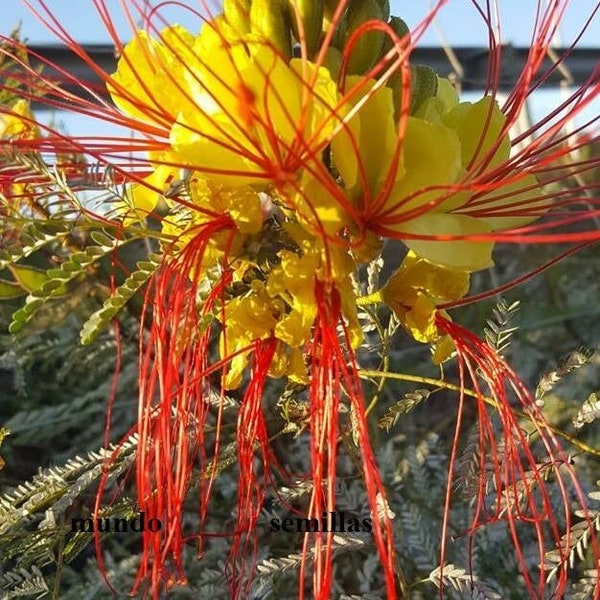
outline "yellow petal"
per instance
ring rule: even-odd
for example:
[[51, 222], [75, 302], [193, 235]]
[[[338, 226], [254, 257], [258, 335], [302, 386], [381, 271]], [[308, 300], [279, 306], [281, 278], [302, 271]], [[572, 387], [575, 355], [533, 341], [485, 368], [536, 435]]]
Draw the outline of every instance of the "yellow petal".
[[202, 171], [219, 183], [232, 186], [264, 184], [264, 179], [272, 176], [268, 169], [271, 165], [284, 163], [292, 155], [300, 167], [306, 155], [313, 157], [319, 149], [324, 147], [341, 118], [333, 109], [338, 103], [337, 88], [327, 69], [295, 60], [289, 64], [270, 46], [255, 43], [205, 45], [204, 39], [198, 45], [200, 54], [210, 52], [206, 59], [213, 69], [209, 71], [201, 62], [191, 69], [186, 79], [190, 95], [196, 102], [195, 110], [182, 111], [171, 131], [170, 140], [172, 146], [184, 162]]
[[304, 354], [300, 348], [289, 348], [289, 361], [287, 375], [291, 382], [303, 385], [308, 384], [309, 379], [304, 359]]
[[34, 139], [41, 136], [39, 129], [35, 123], [35, 119], [30, 109], [29, 102], [23, 99], [19, 99], [10, 107], [6, 113], [0, 112], [0, 139], [16, 138], [23, 139]]
[[193, 41], [193, 36], [183, 27], [176, 25], [161, 32], [159, 40], [150, 38], [145, 30], [138, 31], [135, 36], [125, 47], [117, 65], [117, 69], [106, 85], [113, 101], [125, 114], [150, 123], [162, 122], [168, 124], [174, 120], [176, 115], [190, 102], [174, 82], [183, 82], [183, 75], [190, 58]]
[[231, 361], [227, 371], [223, 379], [223, 387], [228, 390], [237, 389], [242, 381], [242, 377], [248, 361], [248, 353], [244, 352], [235, 356]]
[[[551, 206], [552, 200], [544, 195], [542, 189], [535, 176], [527, 175], [515, 182], [501, 185], [496, 190], [476, 199], [474, 210], [481, 211], [481, 217], [492, 230], [504, 230], [524, 226], [541, 217]], [[490, 214], [494, 213], [498, 216], [486, 216], [486, 212]], [[519, 213], [530, 213], [520, 215]]]
[[275, 336], [280, 340], [292, 347], [298, 347], [305, 344], [309, 338], [312, 326], [317, 313], [310, 305], [305, 305], [304, 310], [293, 310], [279, 321], [275, 328]]
[[[317, 178], [307, 171], [303, 171], [298, 188], [299, 192], [293, 198], [294, 205], [293, 210], [298, 220], [308, 233], [321, 237], [323, 232], [328, 235], [335, 236], [345, 227], [350, 227], [352, 223], [348, 214], [342, 205], [343, 192], [330, 177], [327, 187], [321, 177]], [[339, 199], [331, 193], [331, 188], [338, 189], [338, 193], [342, 195], [342, 199]]]
[[[378, 185], [386, 176], [397, 144], [396, 127], [393, 119], [394, 109], [392, 89], [386, 87], [380, 88], [373, 93], [369, 92], [375, 82], [368, 82], [353, 95], [349, 102], [353, 107], [369, 93], [369, 98], [361, 105], [357, 114], [345, 124], [344, 128], [333, 140], [331, 145], [333, 161], [341, 176], [347, 189], [360, 185], [359, 172], [359, 164], [364, 170], [368, 187], [372, 193], [376, 193]], [[362, 80], [357, 77], [347, 77], [346, 89], [350, 89]], [[400, 160], [398, 177], [402, 177], [404, 171]]]
[[418, 255], [434, 263], [459, 270], [471, 272], [491, 267], [493, 263], [491, 256], [493, 245], [492, 241], [483, 241], [479, 242], [462, 240], [455, 240], [447, 241], [434, 239], [449, 236], [456, 237], [489, 233], [490, 229], [484, 222], [464, 215], [442, 214], [433, 214], [427, 214], [397, 226], [397, 230], [401, 233], [423, 236], [432, 239], [404, 239], [405, 244]]
[[438, 77], [437, 95], [436, 96], [442, 103], [444, 108], [444, 112], [448, 112], [459, 104], [459, 96], [453, 84], [447, 79], [442, 77]]
[[[462, 164], [466, 166], [470, 163], [486, 160], [486, 169], [491, 169], [508, 159], [510, 152], [510, 140], [507, 134], [500, 138], [500, 133], [506, 122], [506, 118], [495, 101], [490, 97], [485, 97], [473, 104], [469, 103], [462, 103], [457, 106], [444, 117], [444, 122], [455, 130], [459, 137], [461, 145]], [[498, 145], [491, 158], [487, 157], [495, 145]]]
[[432, 361], [435, 365], [439, 365], [449, 359], [455, 351], [455, 346], [450, 336], [445, 335], [436, 342], [434, 346], [434, 352], [432, 357]]
[[[428, 122], [414, 117], [409, 117], [403, 147], [405, 174], [395, 185], [388, 201], [389, 205], [394, 205], [404, 200], [403, 205], [396, 209], [395, 214], [414, 209], [437, 201], [445, 192], [441, 189], [418, 192], [432, 186], [443, 186], [455, 183], [462, 170], [460, 140], [455, 132], [447, 126]], [[435, 210], [434, 203], [431, 210]]]
[[409, 250], [400, 267], [388, 281], [384, 289], [384, 294], [394, 296], [402, 289], [411, 288], [425, 291], [432, 298], [442, 301], [449, 301], [461, 298], [468, 292], [470, 281], [470, 276], [468, 272], [435, 264], [421, 257], [417, 256], [414, 252]]
[[432, 300], [419, 291], [416, 301], [410, 310], [406, 312], [404, 325], [415, 340], [424, 343], [430, 343], [435, 341], [439, 336], [435, 322], [436, 307]]

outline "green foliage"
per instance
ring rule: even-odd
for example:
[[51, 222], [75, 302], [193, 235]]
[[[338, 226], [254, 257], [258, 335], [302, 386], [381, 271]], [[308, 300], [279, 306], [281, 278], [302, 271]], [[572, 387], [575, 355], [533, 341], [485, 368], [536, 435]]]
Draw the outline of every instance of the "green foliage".
[[442, 587], [446, 588], [449, 587], [459, 592], [463, 598], [469, 598], [473, 600], [501, 600], [502, 596], [493, 591], [489, 586], [481, 581], [463, 568], [457, 567], [452, 564], [446, 564], [443, 568], [437, 567], [430, 573], [429, 578], [438, 588]]
[[418, 389], [411, 392], [407, 392], [404, 396], [404, 398], [388, 408], [386, 414], [380, 418], [378, 425], [380, 428], [385, 429], [388, 434], [390, 430], [398, 421], [400, 416], [409, 412], [429, 397], [432, 391], [425, 389]]
[[102, 330], [106, 328], [110, 322], [141, 287], [147, 283], [149, 279], [159, 267], [160, 263], [160, 256], [150, 253], [147, 261], [139, 261], [137, 264], [138, 269], [129, 275], [123, 284], [117, 288], [113, 294], [106, 300], [101, 308], [90, 316], [83, 326], [80, 335], [82, 344], [88, 344], [94, 340]]
[[21, 597], [34, 596], [41, 598], [47, 595], [50, 591], [48, 587], [41, 571], [34, 565], [29, 572], [23, 568], [3, 574], [0, 578], [0, 600], [9, 600]]
[[[22, 329], [45, 304], [56, 297], [65, 295], [67, 291], [67, 284], [78, 279], [83, 278], [90, 267], [95, 263], [127, 242], [106, 236], [101, 238], [105, 243], [101, 245], [88, 245], [82, 251], [74, 252], [57, 268], [47, 269], [45, 279], [32, 289], [26, 299], [24, 306], [14, 313], [12, 322], [9, 326], [10, 333], [16, 333]], [[133, 295], [134, 289], [129, 296]], [[132, 238], [126, 241], [132, 241]], [[100, 239], [96, 236], [96, 240]]]
[[581, 429], [584, 425], [589, 424], [600, 418], [600, 392], [593, 392], [582, 405], [577, 414], [573, 419], [573, 424], [576, 429]]
[[54, 245], [61, 244], [64, 238], [69, 234], [72, 227], [69, 223], [56, 219], [48, 219], [43, 221], [39, 220], [31, 221], [24, 223], [17, 243], [4, 248], [0, 249], [0, 270], [4, 269], [10, 265], [17, 263], [19, 261], [32, 255], [47, 245]]
[[[42, 586], [48, 592], [50, 588], [59, 589], [58, 577], [63, 565], [71, 562], [93, 542], [93, 533], [77, 532], [71, 535], [68, 520], [74, 506], [89, 489], [94, 487], [108, 467], [107, 485], [111, 485], [130, 466], [135, 454], [137, 438], [133, 436], [117, 449], [113, 448], [90, 453], [84, 457], [77, 456], [61, 466], [47, 469], [0, 497], [0, 554], [15, 566], [4, 576], [8, 599], [18, 592], [21, 596], [37, 594]], [[102, 510], [100, 517], [131, 518], [134, 514], [133, 503], [125, 497], [119, 503]], [[49, 565], [54, 565], [55, 577], [42, 577], [41, 568], [47, 572]], [[37, 577], [18, 581], [19, 575], [30, 571]]]
[[[2, 474], [12, 474], [15, 465], [25, 466], [18, 454], [32, 444], [48, 449], [44, 460], [54, 463], [62, 456], [64, 461], [34, 474], [42, 453], [32, 462], [29, 475], [5, 489], [0, 500], [0, 553], [4, 556], [4, 597], [51, 597], [69, 600], [111, 597], [91, 555], [91, 533], [81, 532], [71, 535], [66, 524], [72, 515], [91, 514], [95, 491], [108, 450], [91, 450], [102, 446], [104, 410], [111, 391], [116, 340], [111, 331], [100, 331], [92, 344], [76, 346], [82, 319], [73, 317], [52, 330], [23, 337], [16, 344], [5, 337], [3, 368], [21, 382], [2, 422], [12, 433], [5, 443], [7, 465]], [[432, 598], [440, 584], [451, 598], [520, 598], [521, 587], [515, 573], [514, 555], [507, 537], [492, 526], [474, 538], [475, 575], [470, 578], [467, 538], [459, 535], [446, 549], [444, 574], [439, 571], [440, 533], [449, 465], [449, 438], [445, 426], [433, 433], [430, 418], [444, 394], [439, 388], [421, 387], [407, 391], [382, 389], [376, 392], [380, 424], [391, 432], [377, 441], [377, 459], [389, 493], [389, 510], [394, 512], [393, 527], [397, 542], [398, 568], [411, 598]], [[247, 565], [256, 574], [250, 598], [293, 597], [297, 591], [300, 557], [296, 538], [269, 531], [269, 518], [287, 516], [291, 507], [302, 507], [312, 490], [309, 481], [281, 481], [273, 491], [272, 505], [260, 521], [257, 563]], [[382, 583], [372, 535], [335, 534], [335, 585], [346, 598], [381, 598]], [[213, 540], [200, 566], [191, 547], [184, 554], [191, 585], [174, 589], [171, 596], [176, 599], [206, 597], [225, 600], [230, 596], [223, 575], [222, 560], [229, 548], [227, 539]], [[455, 493], [451, 509], [452, 527], [457, 533], [469, 529], [476, 471], [480, 464], [476, 426], [465, 430], [455, 470]], [[120, 340], [123, 366], [114, 408], [117, 440], [135, 420], [136, 352], [136, 321], [124, 312], [117, 316], [126, 335]], [[266, 391], [265, 402], [273, 407], [268, 425], [275, 431], [283, 431], [276, 449], [291, 470], [301, 472], [309, 468], [298, 449], [307, 443], [300, 412], [276, 410], [284, 406], [274, 388]], [[226, 436], [217, 467], [219, 475], [214, 486], [219, 505], [210, 512], [205, 527], [217, 531], [233, 527], [237, 498], [235, 441]], [[103, 543], [110, 581], [120, 590], [129, 590], [140, 558], [135, 542], [106, 534]], [[366, 512], [366, 493], [357, 480], [353, 445], [346, 445], [341, 459], [337, 509], [359, 517]], [[574, 520], [567, 550], [582, 567], [574, 573], [573, 598], [583, 598], [594, 582], [587, 570], [587, 545], [592, 527], [598, 529], [598, 514], [593, 512], [589, 521]], [[364, 318], [372, 320], [372, 330], [386, 332], [378, 348], [383, 367], [388, 353], [387, 366], [394, 367], [393, 339], [399, 329], [391, 317], [365, 313]], [[110, 464], [110, 486], [134, 463], [137, 440], [132, 437]], [[134, 490], [127, 489], [120, 502], [106, 509], [104, 515], [130, 516], [135, 513]], [[512, 305], [501, 304], [494, 316], [499, 326], [494, 329], [504, 351], [507, 347], [505, 317]], [[136, 283], [143, 285], [141, 274], [126, 278], [116, 292], [127, 300], [137, 292]], [[223, 416], [227, 424], [236, 422], [239, 405], [235, 399], [226, 399]], [[138, 266], [146, 281], [159, 258]], [[301, 405], [303, 390], [288, 390], [296, 404]], [[185, 515], [189, 525], [198, 525], [194, 507]], [[221, 395], [209, 396], [217, 408]]]
[[[140, 305], [144, 289], [162, 263], [156, 232], [141, 225], [123, 231], [87, 221], [75, 192], [35, 157], [19, 156], [14, 161], [53, 183], [36, 201], [34, 213], [44, 217], [25, 219], [10, 212], [2, 225], [16, 232], [15, 242], [0, 250], [0, 296], [8, 302], [0, 317], [11, 333], [0, 336], [1, 424], [11, 431], [2, 448], [0, 511], [1, 599], [26, 597], [74, 600], [112, 598], [92, 556], [92, 533], [68, 531], [70, 517], [93, 514], [96, 490], [104, 469], [109, 470], [107, 485], [111, 491], [119, 487], [121, 500], [103, 509], [102, 515], [128, 518], [135, 514], [135, 491], [124, 476], [134, 463], [138, 439], [131, 435], [123, 445], [104, 448], [106, 401], [112, 399], [112, 443], [124, 437], [136, 421]], [[368, 307], [359, 314], [366, 340], [360, 350], [361, 363], [385, 373], [423, 374], [404, 384], [385, 378], [365, 380], [376, 457], [388, 492], [388, 505], [378, 507], [391, 516], [396, 543], [398, 578], [409, 598], [436, 598], [440, 587], [449, 598], [524, 598], [508, 534], [494, 523], [480, 529], [470, 549], [466, 534], [471, 524], [481, 468], [490, 457], [481, 455], [478, 426], [464, 423], [453, 473], [450, 518], [454, 540], [447, 545], [443, 572], [438, 565], [456, 411], [455, 374], [435, 372], [424, 349], [404, 349], [400, 322], [387, 311]], [[246, 559], [246, 572], [256, 575], [249, 599], [292, 598], [297, 592], [301, 558], [299, 538], [270, 531], [269, 521], [305, 510], [312, 487], [308, 480], [288, 480], [279, 473], [259, 523], [257, 556]], [[202, 527], [209, 532], [233, 531], [237, 507], [237, 450], [234, 434], [240, 407], [238, 400], [209, 392], [212, 426], [218, 413], [223, 425], [220, 456], [207, 456], [205, 464], [193, 473], [192, 490], [196, 491], [213, 469], [218, 476], [214, 483], [215, 500]], [[266, 387], [263, 403], [276, 458], [288, 472], [308, 473], [307, 453], [310, 412], [304, 387], [272, 385]], [[334, 537], [334, 586], [340, 598], [374, 600], [381, 597], [383, 586], [374, 539], [368, 535], [336, 533]], [[223, 563], [231, 540], [216, 536], [205, 546], [201, 565], [191, 543], [184, 551], [190, 585], [173, 589], [170, 598], [229, 598]], [[369, 510], [364, 487], [358, 482], [361, 466], [352, 409], [343, 403], [339, 417], [341, 426], [337, 509], [361, 518]], [[595, 573], [590, 573], [589, 542], [592, 532], [600, 530], [600, 515], [596, 509], [585, 518], [578, 514], [561, 540], [573, 563], [571, 599], [583, 600], [595, 584]], [[484, 331], [487, 342], [500, 354], [510, 350], [524, 357], [524, 367], [539, 372], [514, 324], [519, 302], [502, 300], [472, 328]], [[583, 385], [570, 398], [556, 398], [559, 428], [575, 427], [592, 447], [597, 444], [598, 397]], [[129, 590], [139, 563], [139, 540], [102, 534], [109, 580], [121, 591]], [[539, 381], [537, 401], [546, 400], [556, 384], [593, 360], [592, 352], [582, 345]], [[382, 259], [366, 268], [366, 291], [370, 294], [381, 287]], [[529, 314], [524, 326], [541, 338], [535, 342], [547, 351], [548, 337]], [[185, 526], [197, 531], [199, 524], [196, 504], [186, 507]], [[584, 457], [577, 466], [589, 485], [593, 468]], [[522, 549], [528, 560], [536, 554], [534, 539]], [[558, 551], [547, 554], [548, 569], [555, 568]], [[118, 350], [122, 365], [117, 382], [113, 378]], [[138, 242], [148, 241], [140, 258]], [[598, 491], [589, 493], [592, 501], [598, 500]], [[472, 549], [474, 573], [469, 572]]]
[[[596, 509], [590, 509], [587, 514], [578, 511], [575, 515], [584, 520], [576, 522], [570, 529], [569, 532], [564, 534], [561, 540], [561, 548], [546, 553], [546, 567], [550, 570], [552, 576], [555, 576], [558, 569], [555, 565], [560, 562], [560, 557], [561, 553], [568, 553], [569, 559], [569, 564], [573, 564], [577, 561], [585, 561], [586, 551], [589, 547], [592, 533], [600, 531], [600, 510]], [[600, 500], [600, 491], [594, 491], [589, 494], [589, 498], [597, 505]], [[596, 481], [596, 486], [600, 485], [600, 481]]]
[[516, 301], [509, 305], [504, 299], [501, 299], [494, 308], [492, 314], [492, 318], [487, 320], [487, 326], [484, 331], [486, 342], [501, 355], [509, 348], [511, 336], [518, 328], [512, 324], [518, 311], [520, 302]]
[[556, 368], [542, 375], [536, 389], [535, 395], [536, 401], [540, 402], [547, 393], [560, 381], [565, 377], [569, 375], [574, 371], [586, 365], [590, 360], [594, 354], [594, 349], [583, 347], [571, 352], [560, 360]]

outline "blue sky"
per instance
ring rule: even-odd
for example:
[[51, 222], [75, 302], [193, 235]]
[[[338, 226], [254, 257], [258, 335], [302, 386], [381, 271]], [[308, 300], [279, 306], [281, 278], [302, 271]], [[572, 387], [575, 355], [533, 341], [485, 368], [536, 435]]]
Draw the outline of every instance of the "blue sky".
[[[471, 0], [449, 0], [436, 19], [436, 27], [429, 29], [420, 43], [430, 45], [439, 45], [442, 39], [453, 46], [487, 45], [486, 30]], [[46, 0], [46, 4], [66, 30], [77, 40], [84, 43], [108, 43], [110, 39], [90, 0]], [[537, 1], [533, 0], [499, 0], [503, 42], [526, 47], [531, 37]], [[20, 0], [4, 0], [2, 8], [2, 33], [7, 33], [20, 21], [22, 34], [31, 43], [56, 43], [56, 39], [40, 21], [35, 18]], [[569, 45], [582, 30], [585, 20], [594, 4], [591, 0], [572, 0], [559, 29], [557, 42], [564, 46]], [[392, 13], [401, 16], [413, 27], [426, 15], [432, 4], [431, 0], [392, 0]], [[114, 24], [122, 39], [131, 38], [131, 28], [121, 8], [121, 0], [106, 0]], [[191, 11], [172, 7], [160, 13], [170, 22], [181, 22], [193, 31], [199, 29], [201, 22]], [[537, 95], [531, 106], [535, 118], [547, 112], [556, 104], [560, 93], [550, 91]], [[600, 15], [596, 15], [579, 44], [600, 47]], [[64, 119], [70, 132], [75, 133], [83, 124], [82, 118], [65, 115]], [[202, 11], [201, 0], [188, 0], [186, 4], [197, 11]], [[599, 102], [591, 110], [585, 111], [588, 117], [600, 111]], [[138, 4], [144, 4], [144, 0], [138, 0]], [[35, 6], [37, 0], [31, 0]], [[548, 0], [541, 0], [543, 5]]]
[[[472, 0], [449, 0], [436, 21], [445, 38], [453, 45], [487, 45], [486, 35], [479, 16], [474, 9]], [[67, 30], [81, 42], [104, 42], [108, 40], [108, 36], [93, 7], [91, 0], [45, 0], [48, 6]], [[499, 0], [504, 41], [519, 45], [528, 45], [537, 4], [536, 0]], [[21, 20], [23, 33], [31, 43], [53, 42], [52, 36], [42, 24], [38, 22], [20, 0], [4, 0], [2, 8], [2, 26], [8, 29]], [[594, 3], [590, 0], [571, 0], [560, 29], [561, 40], [566, 45], [579, 32]], [[416, 25], [431, 7], [431, 0], [392, 0], [392, 13], [401, 16], [412, 26]], [[121, 9], [119, 0], [107, 0], [113, 18], [120, 33], [126, 38], [130, 36], [130, 28]], [[189, 11], [172, 8], [161, 12], [171, 21], [180, 21], [193, 28], [197, 21]], [[585, 45], [600, 45], [600, 16], [597, 16], [581, 43]], [[437, 46], [439, 39], [432, 29], [422, 42]], [[187, 4], [195, 10], [201, 10], [201, 0], [188, 0]], [[144, 0], [138, 0], [141, 5]]]

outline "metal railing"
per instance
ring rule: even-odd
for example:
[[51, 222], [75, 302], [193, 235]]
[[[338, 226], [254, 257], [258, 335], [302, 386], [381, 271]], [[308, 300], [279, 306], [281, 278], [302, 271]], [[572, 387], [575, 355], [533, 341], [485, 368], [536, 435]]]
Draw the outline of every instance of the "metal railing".
[[[422, 47], [414, 50], [411, 56], [411, 64], [423, 64], [429, 66], [442, 76], [450, 76], [464, 91], [485, 89], [490, 55], [489, 49], [482, 47], [458, 47], [450, 49], [439, 47]], [[543, 82], [543, 87], [557, 87], [561, 85], [581, 85], [587, 82], [600, 82], [600, 48], [577, 48], [570, 51], [556, 48], [550, 51], [538, 76], [547, 70], [551, 73]], [[61, 71], [68, 73], [77, 80], [84, 81], [101, 95], [106, 95], [105, 88], [100, 78], [83, 60], [66, 47], [54, 45], [31, 45], [30, 49], [32, 53], [32, 64], [46, 63], [43, 74], [64, 86], [68, 91], [81, 95], [81, 89], [69, 83], [69, 79]], [[529, 49], [525, 47], [516, 47], [504, 45], [502, 51], [498, 81], [495, 88], [502, 93], [510, 90], [526, 66]], [[84, 45], [84, 49], [95, 64], [107, 73], [113, 72], [116, 68], [116, 55], [114, 47], [110, 45]], [[552, 69], [560, 57], [561, 63]], [[38, 55], [41, 61], [35, 60]]]

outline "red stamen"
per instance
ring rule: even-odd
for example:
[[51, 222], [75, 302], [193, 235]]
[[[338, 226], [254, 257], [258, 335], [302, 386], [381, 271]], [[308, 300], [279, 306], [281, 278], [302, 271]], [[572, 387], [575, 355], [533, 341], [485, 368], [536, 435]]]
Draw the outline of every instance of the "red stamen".
[[[600, 559], [600, 550], [583, 491], [568, 456], [549, 427], [541, 411], [521, 381], [499, 356], [486, 344], [464, 328], [438, 315], [436, 323], [440, 331], [451, 336], [457, 350], [461, 389], [469, 389], [466, 380], [468, 376], [477, 395], [478, 427], [479, 477], [475, 493], [475, 504], [471, 527], [466, 533], [471, 539], [480, 527], [501, 522], [506, 523], [511, 536], [526, 589], [532, 598], [542, 597], [549, 575], [546, 554], [551, 550], [557, 550], [559, 555], [554, 592], [556, 597], [563, 597], [567, 583], [571, 529], [574, 523], [571, 505], [574, 494], [590, 532], [590, 543], [594, 564]], [[440, 561], [443, 565], [447, 539], [453, 479], [457, 464], [465, 398], [462, 391], [451, 457], [444, 515], [442, 546]], [[529, 528], [538, 543], [539, 575], [532, 575], [528, 559], [524, 556], [521, 540], [527, 538]], [[547, 476], [553, 476], [560, 500], [558, 513], [554, 508]], [[528, 423], [534, 426], [534, 432], [526, 434], [519, 421], [517, 410], [527, 417]], [[539, 460], [533, 455], [532, 439], [547, 456]], [[487, 394], [482, 390], [480, 382], [484, 382], [489, 390]], [[564, 537], [561, 533], [561, 528], [567, 532]]]

